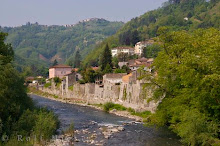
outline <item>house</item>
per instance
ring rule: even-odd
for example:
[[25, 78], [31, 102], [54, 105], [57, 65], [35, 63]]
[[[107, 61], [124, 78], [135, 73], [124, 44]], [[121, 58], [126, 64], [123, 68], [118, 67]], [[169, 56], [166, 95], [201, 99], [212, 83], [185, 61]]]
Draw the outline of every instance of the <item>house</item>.
[[60, 65], [53, 66], [49, 68], [49, 78], [51, 78], [58, 77], [62, 79], [65, 75], [71, 73], [72, 71], [72, 67], [71, 66], [63, 65], [60, 64]]
[[75, 72], [70, 72], [72, 73], [69, 73], [65, 75], [64, 76], [63, 80], [66, 84], [67, 87], [71, 86], [82, 78], [82, 77], [79, 73]]
[[103, 82], [105, 85], [108, 84], [120, 84], [122, 81], [122, 77], [128, 74], [124, 73], [108, 73], [110, 74], [105, 74], [103, 77]]
[[148, 40], [144, 41], [136, 43], [134, 51], [134, 53], [138, 55], [139, 56], [141, 56], [143, 53], [143, 49], [148, 46], [152, 45], [154, 42], [153, 40]]
[[124, 65], [127, 66], [128, 64], [128, 62], [119, 62], [118, 65], [121, 69]]
[[144, 70], [149, 71], [151, 72], [152, 70], [150, 67], [153, 62], [153, 58], [148, 59], [143, 57], [142, 58], [133, 60], [129, 60], [128, 63], [129, 68], [133, 71], [136, 71], [141, 67], [145, 68], [144, 69]]
[[111, 49], [112, 57], [116, 56], [121, 53], [126, 53], [130, 55], [133, 55], [134, 53], [134, 48], [130, 47], [119, 47]]

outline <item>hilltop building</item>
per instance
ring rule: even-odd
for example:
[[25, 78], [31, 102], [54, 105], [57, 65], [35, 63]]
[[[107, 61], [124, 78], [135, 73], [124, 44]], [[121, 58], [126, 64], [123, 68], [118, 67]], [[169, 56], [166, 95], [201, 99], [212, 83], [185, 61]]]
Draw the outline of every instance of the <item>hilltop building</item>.
[[134, 48], [130, 47], [119, 47], [111, 49], [112, 57], [116, 56], [121, 53], [126, 53], [130, 55], [133, 55], [134, 53]]
[[154, 42], [153, 40], [148, 40], [144, 41], [136, 43], [134, 51], [134, 53], [138, 55], [139, 56], [141, 56], [143, 53], [143, 49], [148, 46], [152, 45]]
[[51, 78], [58, 77], [62, 79], [66, 74], [70, 74], [72, 71], [72, 67], [71, 66], [63, 65], [55, 65], [57, 66], [53, 66], [49, 68], [49, 78]]

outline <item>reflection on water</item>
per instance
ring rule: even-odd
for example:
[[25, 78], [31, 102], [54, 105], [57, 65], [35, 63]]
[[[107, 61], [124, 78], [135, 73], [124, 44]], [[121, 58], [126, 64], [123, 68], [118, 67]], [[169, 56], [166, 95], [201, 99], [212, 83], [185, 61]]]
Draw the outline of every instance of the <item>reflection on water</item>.
[[[31, 95], [32, 99], [41, 107], [46, 107], [50, 110], [54, 111], [58, 116], [61, 123], [61, 129], [65, 129], [70, 126], [71, 123], [74, 123], [75, 130], [81, 130], [86, 129], [92, 132], [100, 133], [100, 126], [105, 126], [109, 127], [114, 126], [118, 126], [122, 125], [126, 123], [130, 123], [133, 121], [127, 118], [118, 116], [94, 109], [89, 107], [76, 105], [65, 103], [58, 102], [35, 95]], [[134, 123], [132, 124], [124, 125], [125, 130], [114, 134], [110, 138], [106, 139], [101, 136], [98, 138], [103, 140], [105, 145], [120, 145], [129, 146], [127, 145], [136, 146], [138, 145], [143, 146], [166, 146], [171, 145], [176, 146], [181, 145], [178, 138], [171, 132], [165, 128], [156, 129], [150, 127], [146, 127], [139, 123]], [[80, 142], [75, 145], [89, 145], [82, 142]], [[75, 135], [80, 139], [84, 135]]]

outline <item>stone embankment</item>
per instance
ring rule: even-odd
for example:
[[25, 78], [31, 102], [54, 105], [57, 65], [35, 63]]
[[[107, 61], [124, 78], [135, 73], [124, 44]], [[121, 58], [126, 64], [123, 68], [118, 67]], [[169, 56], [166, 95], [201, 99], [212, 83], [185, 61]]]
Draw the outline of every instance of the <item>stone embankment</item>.
[[[91, 107], [99, 110], [103, 110], [103, 108], [95, 105], [88, 104], [85, 102], [80, 101], [80, 102], [77, 100], [70, 100], [58, 98], [54, 98], [54, 95], [44, 92], [35, 90], [36, 89], [32, 88], [30, 93], [28, 94], [34, 94], [45, 97], [46, 98], [48, 98], [52, 100], [62, 102], [64, 103], [75, 104], [83, 106]], [[109, 112], [109, 113], [117, 115], [122, 117], [126, 117], [132, 119], [137, 122], [143, 122], [143, 118], [139, 117], [140, 116], [131, 115], [131, 113], [127, 111], [121, 111], [114, 109], [110, 111]]]

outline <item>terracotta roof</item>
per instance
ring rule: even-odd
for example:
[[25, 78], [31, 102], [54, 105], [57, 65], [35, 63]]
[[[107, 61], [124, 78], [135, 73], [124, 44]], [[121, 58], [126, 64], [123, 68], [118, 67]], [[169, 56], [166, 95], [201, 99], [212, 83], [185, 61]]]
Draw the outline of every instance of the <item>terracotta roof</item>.
[[149, 40], [141, 41], [142, 42], [137, 42], [136, 45], [143, 44], [154, 44], [156, 42], [154, 40], [150, 39]]
[[122, 81], [128, 83], [129, 81], [129, 79], [132, 75], [132, 73], [131, 73], [127, 75], [122, 77]]
[[142, 67], [140, 66], [150, 67], [152, 65], [149, 63], [142, 63], [138, 64], [128, 65], [131, 67]]
[[139, 59], [135, 59], [137, 60], [135, 61], [146, 62], [149, 60], [147, 58], [143, 57]]
[[105, 74], [106, 78], [121, 78], [125, 75], [127, 74], [125, 73], [108, 73], [110, 74]]
[[114, 49], [121, 50], [125, 49], [134, 50], [134, 48], [130, 47], [119, 47], [115, 48], [111, 48]]
[[72, 73], [65, 74], [64, 76], [68, 76], [69, 75], [74, 74], [74, 72], [70, 72]]
[[71, 66], [59, 64], [60, 65], [56, 65], [49, 68], [73, 68]]
[[91, 68], [95, 71], [99, 69], [99, 67], [93, 67]]
[[79, 69], [80, 68], [73, 68], [73, 71], [77, 72]]

